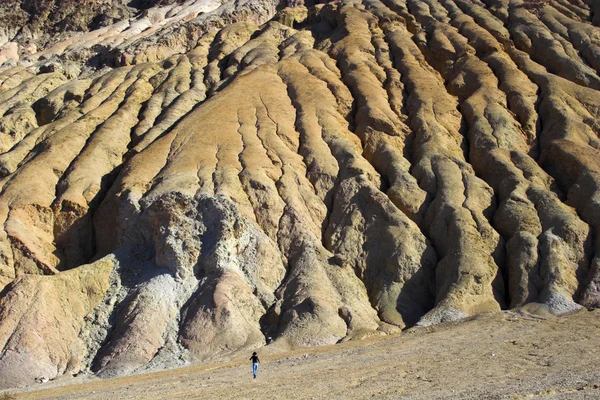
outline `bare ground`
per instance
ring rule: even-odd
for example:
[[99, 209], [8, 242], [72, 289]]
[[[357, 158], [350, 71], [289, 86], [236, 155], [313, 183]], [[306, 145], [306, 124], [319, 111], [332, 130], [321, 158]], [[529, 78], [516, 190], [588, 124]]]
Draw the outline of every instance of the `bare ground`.
[[519, 399], [526, 398], [571, 399], [600, 399], [600, 310], [585, 311], [559, 318], [509, 312], [484, 315], [466, 321], [423, 328], [413, 328], [397, 336], [377, 337], [330, 346], [283, 351], [268, 347], [258, 351], [262, 361], [258, 378], [253, 380], [247, 354], [238, 354], [227, 360], [219, 360], [178, 369], [105, 380], [94, 378], [67, 378], [3, 394], [5, 398], [32, 399], [52, 398], [73, 399], [323, 399], [405, 398], [410, 399]]

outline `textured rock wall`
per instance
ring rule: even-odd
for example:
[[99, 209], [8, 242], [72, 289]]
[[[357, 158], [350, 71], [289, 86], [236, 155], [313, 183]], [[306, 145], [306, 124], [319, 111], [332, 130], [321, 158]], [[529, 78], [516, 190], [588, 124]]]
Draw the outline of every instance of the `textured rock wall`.
[[558, 314], [600, 305], [600, 76], [600, 53], [595, 2], [576, 0], [529, 1], [509, 0], [350, 0], [305, 6], [264, 0], [229, 2], [199, 0], [182, 3], [162, 2], [140, 14], [55, 43], [19, 62], [6, 62], [0, 76], [0, 280], [3, 289], [0, 299], [0, 384], [8, 386], [30, 382], [36, 377], [91, 370], [104, 377], [168, 366], [271, 344], [282, 347], [326, 344], [395, 332], [407, 326], [456, 320], [477, 313], [520, 307]]

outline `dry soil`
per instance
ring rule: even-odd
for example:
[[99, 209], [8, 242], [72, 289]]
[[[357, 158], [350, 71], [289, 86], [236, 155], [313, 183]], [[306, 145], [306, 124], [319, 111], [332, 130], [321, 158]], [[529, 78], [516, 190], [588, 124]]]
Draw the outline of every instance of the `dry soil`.
[[5, 392], [4, 397], [23, 399], [251, 399], [397, 399], [514, 399], [533, 398], [556, 399], [600, 399], [600, 370], [598, 366], [600, 351], [600, 310], [580, 312], [559, 318], [540, 316], [526, 313], [506, 312], [483, 315], [461, 322], [408, 330], [399, 335], [375, 337], [328, 346], [283, 351], [268, 347], [258, 350], [262, 362], [257, 380], [253, 380], [247, 354], [237, 354], [231, 357], [178, 369], [105, 380], [89, 377], [65, 378], [12, 392]]

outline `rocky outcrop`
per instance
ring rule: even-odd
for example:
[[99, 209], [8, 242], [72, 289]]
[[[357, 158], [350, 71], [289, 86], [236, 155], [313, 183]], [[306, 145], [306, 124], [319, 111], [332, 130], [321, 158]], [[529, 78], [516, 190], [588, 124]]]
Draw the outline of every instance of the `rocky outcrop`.
[[0, 20], [2, 28], [0, 30], [0, 51], [4, 57], [0, 56], [0, 61], [16, 60], [33, 54], [55, 43], [85, 32], [93, 31], [133, 17], [143, 9], [163, 3], [162, 1], [133, 2], [122, 0], [108, 0], [79, 2], [70, 0], [44, 0], [40, 1], [24, 0], [8, 0], [0, 4]]
[[[97, 2], [79, 12], [93, 20], [24, 57], [5, 62], [0, 75], [0, 302], [0, 385], [9, 386], [89, 370], [106, 377], [175, 365], [269, 345], [283, 348], [327, 344], [396, 332], [414, 324], [426, 325], [460, 319], [474, 314], [521, 307], [557, 315], [600, 304], [600, 214], [599, 63], [595, 6], [581, 1], [468, 0], [349, 0], [319, 4], [268, 0], [220, 1], [199, 0], [183, 2]], [[48, 27], [73, 26], [52, 14], [35, 15], [35, 20], [64, 21]]]

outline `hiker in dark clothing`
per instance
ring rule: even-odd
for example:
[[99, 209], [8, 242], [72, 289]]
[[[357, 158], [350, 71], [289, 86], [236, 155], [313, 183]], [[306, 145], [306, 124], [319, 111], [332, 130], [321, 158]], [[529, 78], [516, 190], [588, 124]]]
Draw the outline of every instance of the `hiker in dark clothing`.
[[258, 365], [260, 362], [256, 352], [253, 352], [252, 356], [250, 358], [251, 362], [252, 360], [253, 374], [255, 380], [257, 375], [258, 369]]

